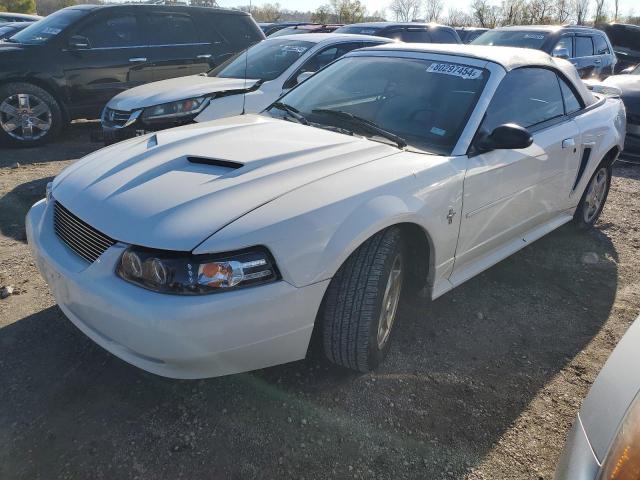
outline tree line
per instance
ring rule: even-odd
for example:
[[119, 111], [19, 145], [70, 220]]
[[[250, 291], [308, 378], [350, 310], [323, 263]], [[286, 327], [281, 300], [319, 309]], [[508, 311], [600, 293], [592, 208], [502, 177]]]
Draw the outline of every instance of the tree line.
[[[471, 0], [468, 9], [462, 9], [450, 7], [445, 10], [445, 0], [392, 0], [387, 9], [369, 12], [362, 0], [330, 0], [313, 11], [296, 11], [282, 8], [279, 3], [266, 3], [254, 6], [247, 5], [239, 8], [252, 14], [256, 21], [265, 22], [292, 21], [308, 21], [320, 23], [356, 23], [366, 21], [394, 20], [407, 22], [416, 21], [438, 22], [454, 26], [475, 26], [489, 28], [506, 25], [557, 24], [571, 23], [582, 24], [598, 24], [613, 21], [625, 23], [640, 24], [640, 15], [632, 9], [626, 12], [620, 11], [620, 0], [502, 0], [500, 4], [492, 0]], [[65, 7], [82, 3], [104, 3], [100, 0], [0, 0], [0, 11], [46, 15]], [[189, 4], [196, 5], [217, 6], [216, 0], [191, 0]]]

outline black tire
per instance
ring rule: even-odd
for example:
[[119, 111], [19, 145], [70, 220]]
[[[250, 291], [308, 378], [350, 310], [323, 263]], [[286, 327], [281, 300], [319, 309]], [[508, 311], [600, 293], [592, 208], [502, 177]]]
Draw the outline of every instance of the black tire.
[[[597, 221], [604, 207], [610, 189], [612, 174], [612, 165], [603, 162], [599, 165], [587, 184], [577, 208], [574, 214], [573, 221], [575, 226], [580, 230], [587, 230], [593, 227]], [[604, 178], [605, 183], [604, 190], [598, 197], [600, 201], [598, 207], [593, 211], [589, 211], [593, 208], [590, 198], [591, 189], [595, 182], [597, 182], [598, 178]]]
[[388, 281], [392, 272], [397, 272], [398, 260], [400, 267], [397, 299], [402, 295], [402, 281], [405, 271], [405, 251], [400, 228], [392, 227], [377, 233], [354, 251], [340, 268], [328, 287], [321, 309], [322, 333], [324, 352], [331, 362], [361, 372], [366, 372], [377, 368], [388, 352], [395, 318], [397, 314], [397, 300], [396, 300], [390, 327], [383, 345], [379, 346], [378, 328]]
[[63, 116], [60, 106], [53, 96], [43, 89], [33, 84], [22, 82], [12, 82], [0, 86], [0, 104], [18, 94], [26, 94], [45, 104], [49, 111], [45, 116], [48, 122], [50, 120], [50, 126], [46, 132], [40, 136], [35, 135], [31, 138], [21, 134], [22, 130], [20, 129], [15, 130], [13, 135], [8, 132], [3, 125], [3, 122], [8, 120], [8, 114], [0, 111], [0, 143], [7, 145], [25, 147], [31, 147], [44, 144], [54, 139], [59, 133], [63, 126]]

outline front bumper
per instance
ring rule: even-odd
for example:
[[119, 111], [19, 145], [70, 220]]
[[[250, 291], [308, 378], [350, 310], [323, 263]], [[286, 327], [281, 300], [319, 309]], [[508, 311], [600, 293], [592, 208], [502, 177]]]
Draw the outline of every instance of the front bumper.
[[118, 112], [119, 117], [114, 121], [110, 121], [107, 117], [107, 113], [108, 109], [105, 108], [101, 117], [102, 139], [105, 145], [109, 145], [151, 132], [159, 131], [183, 125], [194, 123], [193, 119], [196, 115], [185, 117], [177, 120], [155, 121], [152, 123], [144, 123], [140, 117], [141, 110], [130, 112]]
[[87, 336], [114, 355], [144, 370], [167, 377], [184, 379], [212, 377], [257, 369], [301, 359], [305, 357], [317, 312], [329, 280], [298, 289], [284, 281], [240, 290], [200, 296], [184, 296], [160, 294], [129, 284], [115, 275], [115, 266], [126, 245], [118, 243], [110, 248], [94, 263], [89, 264], [68, 248], [53, 232], [53, 206], [42, 200], [32, 207], [26, 218], [27, 238], [37, 265], [63, 312]]

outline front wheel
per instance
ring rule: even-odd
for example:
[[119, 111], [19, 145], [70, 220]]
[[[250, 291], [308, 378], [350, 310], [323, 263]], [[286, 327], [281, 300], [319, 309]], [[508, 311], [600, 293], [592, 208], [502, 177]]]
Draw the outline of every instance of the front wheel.
[[324, 351], [327, 357], [334, 363], [357, 371], [366, 372], [377, 368], [388, 352], [402, 290], [405, 267], [405, 255], [400, 228], [392, 227], [376, 234], [359, 247], [344, 263], [330, 283], [321, 310]]
[[574, 223], [580, 229], [585, 230], [591, 228], [597, 221], [602, 211], [607, 198], [610, 187], [613, 167], [601, 164], [596, 170], [589, 182], [582, 197], [574, 215]]
[[35, 146], [43, 144], [53, 139], [62, 127], [62, 115], [60, 107], [54, 97], [38, 86], [21, 82], [4, 84], [0, 86], [0, 139], [3, 143], [16, 146]]

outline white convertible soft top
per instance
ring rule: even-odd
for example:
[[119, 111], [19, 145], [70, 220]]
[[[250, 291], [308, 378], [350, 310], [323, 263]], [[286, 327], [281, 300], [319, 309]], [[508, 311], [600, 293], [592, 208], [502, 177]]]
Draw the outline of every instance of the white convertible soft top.
[[528, 66], [537, 66], [553, 68], [559, 70], [573, 85], [587, 106], [595, 103], [596, 99], [580, 78], [574, 66], [566, 60], [553, 57], [540, 50], [512, 47], [456, 44], [397, 43], [391, 43], [359, 50], [377, 50], [410, 51], [467, 57], [491, 62], [500, 65], [507, 71]]

